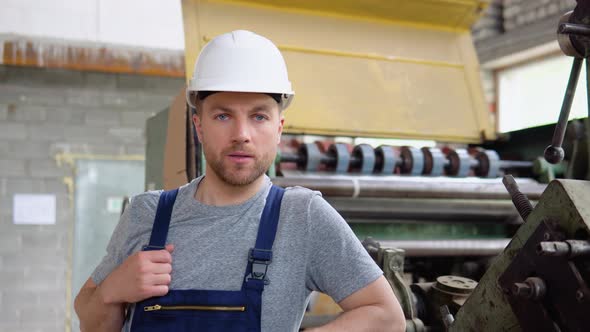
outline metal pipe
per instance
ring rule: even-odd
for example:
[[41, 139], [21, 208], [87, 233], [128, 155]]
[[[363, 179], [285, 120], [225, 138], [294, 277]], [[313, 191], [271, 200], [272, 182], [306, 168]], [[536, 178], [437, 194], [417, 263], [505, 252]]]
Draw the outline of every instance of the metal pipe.
[[499, 163], [500, 163], [500, 167], [501, 169], [514, 168], [532, 168], [535, 162], [531, 161], [520, 161], [504, 160], [500, 160]]
[[511, 239], [501, 239], [479, 240], [464, 239], [462, 240], [410, 240], [378, 241], [382, 248], [396, 248], [405, 249], [405, 257], [445, 256], [494, 256], [502, 252], [507, 246]]
[[511, 202], [507, 200], [478, 200], [456, 199], [414, 199], [398, 198], [394, 199], [384, 198], [363, 198], [327, 197], [326, 200], [350, 223], [393, 223], [397, 222], [410, 223], [414, 221], [427, 222], [450, 222], [483, 223], [502, 223], [509, 224], [520, 223], [520, 216]]
[[[433, 178], [417, 176], [361, 176], [324, 174], [318, 173], [305, 175], [304, 173], [295, 171], [285, 172], [283, 177], [277, 177], [273, 179], [274, 183], [282, 187], [301, 186], [320, 191], [327, 197], [347, 197], [418, 198], [431, 198], [478, 199], [510, 199], [510, 195], [506, 191], [500, 179], [462, 178]], [[538, 200], [546, 186], [531, 179], [517, 179], [523, 193], [533, 200]]]

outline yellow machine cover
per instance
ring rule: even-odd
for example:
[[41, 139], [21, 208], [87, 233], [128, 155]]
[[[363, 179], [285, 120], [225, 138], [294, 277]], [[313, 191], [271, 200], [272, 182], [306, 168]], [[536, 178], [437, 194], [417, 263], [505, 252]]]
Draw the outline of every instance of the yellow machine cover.
[[191, 77], [197, 55], [206, 42], [217, 35], [237, 29], [251, 30], [271, 39], [281, 50], [286, 60], [290, 77], [296, 94], [292, 105], [285, 113], [285, 132], [292, 133], [344, 136], [427, 139], [449, 142], [478, 142], [495, 137], [493, 117], [486, 106], [481, 86], [478, 62], [471, 38], [469, 28], [480, 16], [488, 1], [479, 0], [282, 0], [227, 1], [213, 0], [182, 0], [183, 10], [187, 80]]

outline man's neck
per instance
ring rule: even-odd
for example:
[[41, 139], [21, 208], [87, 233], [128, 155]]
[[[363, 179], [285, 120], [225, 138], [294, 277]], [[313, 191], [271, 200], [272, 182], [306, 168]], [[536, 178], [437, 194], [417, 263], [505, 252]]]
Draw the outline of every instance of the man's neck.
[[226, 183], [217, 177], [215, 175], [211, 170], [200, 182], [194, 195], [195, 199], [203, 204], [215, 206], [235, 205], [243, 203], [254, 196], [258, 192], [265, 181], [265, 175], [261, 176], [249, 185], [241, 186], [233, 186]]

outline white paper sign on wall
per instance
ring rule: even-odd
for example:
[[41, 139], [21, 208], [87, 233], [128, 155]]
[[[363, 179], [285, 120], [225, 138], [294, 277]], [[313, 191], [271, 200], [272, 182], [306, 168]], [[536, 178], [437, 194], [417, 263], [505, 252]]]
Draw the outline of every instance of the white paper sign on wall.
[[45, 225], [56, 224], [56, 196], [52, 194], [15, 194], [13, 197], [13, 224], [20, 224]]

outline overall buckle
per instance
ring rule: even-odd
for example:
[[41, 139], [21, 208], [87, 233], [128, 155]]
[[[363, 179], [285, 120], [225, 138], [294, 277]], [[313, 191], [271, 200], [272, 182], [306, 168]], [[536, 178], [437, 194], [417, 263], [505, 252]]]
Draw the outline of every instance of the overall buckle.
[[272, 250], [265, 250], [261, 249], [251, 248], [249, 251], [249, 261], [251, 265], [251, 273], [246, 276], [246, 281], [251, 279], [260, 280], [264, 281], [264, 285], [269, 285], [270, 281], [266, 276], [269, 264], [272, 262]]

